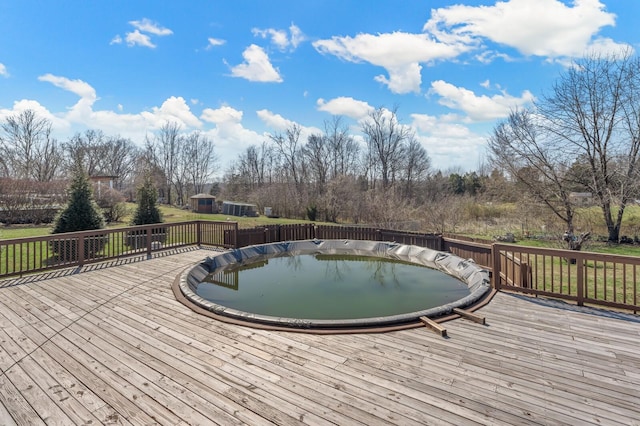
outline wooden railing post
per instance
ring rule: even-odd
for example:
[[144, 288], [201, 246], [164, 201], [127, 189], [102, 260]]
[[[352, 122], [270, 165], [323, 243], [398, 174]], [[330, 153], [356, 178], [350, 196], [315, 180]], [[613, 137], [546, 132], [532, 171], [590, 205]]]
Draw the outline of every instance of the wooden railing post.
[[582, 306], [584, 305], [584, 287], [585, 289], [584, 272], [585, 262], [583, 258], [579, 257], [576, 262], [577, 272], [577, 305]]
[[152, 257], [152, 229], [149, 225], [145, 230], [146, 242], [147, 257], [150, 258]]
[[85, 243], [85, 235], [81, 234], [78, 238], [77, 240], [78, 244], [76, 252], [77, 254], [77, 261], [79, 266], [83, 266], [84, 265], [85, 257], [85, 249], [84, 251]]
[[500, 290], [500, 279], [501, 271], [500, 252], [498, 246], [497, 248], [495, 243], [491, 245], [492, 269], [492, 285], [495, 290]]
[[232, 242], [233, 242], [233, 246], [234, 248], [238, 248], [238, 231], [239, 227], [238, 226], [238, 222], [235, 222], [234, 227]]
[[201, 246], [202, 242], [201, 232], [201, 220], [197, 220], [196, 223], [196, 245]]

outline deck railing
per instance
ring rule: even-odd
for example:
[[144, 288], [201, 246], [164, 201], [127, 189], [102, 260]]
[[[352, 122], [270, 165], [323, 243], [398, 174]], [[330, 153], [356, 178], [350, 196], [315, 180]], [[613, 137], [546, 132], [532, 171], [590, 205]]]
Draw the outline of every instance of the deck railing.
[[493, 255], [493, 286], [499, 290], [507, 290], [552, 297], [575, 301], [578, 305], [589, 304], [640, 311], [640, 257], [613, 255], [589, 252], [527, 247], [497, 243], [492, 245]]
[[169, 223], [41, 236], [0, 241], [0, 278], [40, 272], [137, 255], [151, 256], [154, 252], [183, 246], [202, 245], [230, 248], [273, 242], [312, 239], [349, 239], [383, 241], [415, 245], [452, 253], [466, 259], [470, 259], [492, 273], [492, 285], [497, 289], [566, 299], [581, 304], [591, 304], [640, 312], [640, 257], [614, 255], [528, 247], [498, 243], [489, 244], [467, 241], [447, 236], [362, 227], [304, 224], [272, 225], [240, 230], [237, 222], [198, 221]]
[[[167, 223], [119, 228], [56, 234], [34, 237], [0, 240], [0, 278], [71, 267], [113, 259], [143, 254], [150, 255], [154, 252], [179, 247], [203, 244], [228, 248], [235, 247], [236, 222], [220, 222], [193, 221], [177, 223]], [[231, 233], [231, 238], [227, 237], [225, 233]]]

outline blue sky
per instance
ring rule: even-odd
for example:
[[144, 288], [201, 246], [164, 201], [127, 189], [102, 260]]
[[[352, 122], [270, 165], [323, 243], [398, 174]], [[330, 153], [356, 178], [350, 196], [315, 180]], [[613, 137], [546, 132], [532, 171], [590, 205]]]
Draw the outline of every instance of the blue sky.
[[485, 156], [485, 142], [493, 126], [514, 108], [527, 106], [551, 87], [556, 77], [575, 59], [590, 51], [605, 53], [629, 46], [637, 53], [640, 43], [637, 19], [640, 14], [639, 0], [481, 0], [386, 1], [378, 0], [177, 1], [0, 0], [0, 120], [30, 107], [53, 122], [54, 135], [61, 141], [75, 133], [90, 128], [130, 138], [141, 146], [145, 138], [169, 120], [181, 123], [185, 132], [199, 130], [214, 139], [221, 171], [249, 146], [268, 140], [267, 134], [282, 132], [295, 122], [308, 134], [320, 131], [332, 115], [342, 115], [355, 136], [359, 137], [359, 124], [374, 107], [396, 108], [402, 124], [412, 127], [429, 154], [435, 169], [468, 171], [476, 169]]

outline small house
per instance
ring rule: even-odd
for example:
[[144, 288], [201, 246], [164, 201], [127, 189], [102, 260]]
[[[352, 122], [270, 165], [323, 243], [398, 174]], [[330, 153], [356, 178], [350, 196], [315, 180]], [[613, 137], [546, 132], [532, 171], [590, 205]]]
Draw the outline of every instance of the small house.
[[119, 176], [111, 175], [94, 175], [89, 177], [90, 180], [94, 185], [95, 192], [98, 198], [102, 198], [102, 189], [108, 189], [110, 190], [114, 188], [115, 183]]
[[257, 206], [254, 204], [245, 203], [229, 201], [224, 201], [222, 205], [222, 213], [227, 215], [240, 216], [254, 217], [258, 216], [257, 210]]
[[201, 193], [190, 197], [190, 206], [192, 211], [199, 213], [210, 213], [208, 214], [218, 213], [218, 206], [216, 202], [216, 197], [208, 194]]
[[570, 192], [569, 197], [570, 201], [579, 206], [588, 206], [593, 204], [593, 196], [591, 192]]

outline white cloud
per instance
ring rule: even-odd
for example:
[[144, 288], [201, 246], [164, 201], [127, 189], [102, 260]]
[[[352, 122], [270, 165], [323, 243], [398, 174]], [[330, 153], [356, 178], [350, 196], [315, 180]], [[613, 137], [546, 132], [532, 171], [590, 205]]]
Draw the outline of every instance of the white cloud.
[[252, 145], [257, 145], [268, 138], [266, 135], [262, 135], [252, 130], [245, 128], [242, 124], [243, 112], [228, 106], [224, 106], [217, 109], [206, 108], [200, 117], [204, 121], [216, 124], [214, 128], [204, 133], [213, 139], [216, 147], [216, 151], [219, 156], [222, 163], [227, 164], [235, 159], [239, 153], [245, 150]]
[[229, 123], [240, 123], [242, 120], [243, 112], [228, 106], [223, 106], [223, 107], [216, 109], [207, 108], [203, 110], [201, 117], [204, 121], [211, 122], [216, 124]]
[[58, 117], [53, 114], [45, 107], [37, 101], [24, 99], [19, 101], [14, 102], [12, 109], [0, 109], [0, 121], [4, 121], [8, 116], [15, 116], [27, 110], [31, 110], [35, 112], [38, 117], [44, 118], [50, 121], [55, 132], [56, 131], [68, 131], [71, 125], [65, 120]]
[[[51, 121], [56, 137], [61, 138], [69, 137], [80, 128], [100, 129], [109, 134], [116, 134], [130, 139], [140, 144], [150, 132], [158, 131], [167, 121], [177, 122], [184, 131], [199, 129], [214, 141], [217, 154], [223, 166], [234, 160], [241, 151], [252, 145], [257, 145], [268, 139], [267, 135], [245, 128], [242, 124], [243, 112], [227, 106], [216, 109], [206, 108], [199, 118], [194, 115], [183, 97], [171, 96], [160, 105], [138, 113], [123, 114], [121, 105], [117, 104], [117, 111], [94, 109], [94, 103], [98, 98], [94, 89], [86, 82], [48, 74], [39, 78], [43, 81], [49, 82], [60, 88], [71, 92], [81, 97], [77, 103], [62, 113], [53, 113], [34, 100], [22, 100], [14, 103], [11, 109], [0, 109], [0, 122], [10, 115], [16, 115], [27, 109], [34, 110], [38, 115]], [[216, 124], [214, 128], [202, 130], [203, 122]]]
[[316, 127], [307, 127], [286, 118], [279, 114], [274, 113], [265, 109], [263, 109], [256, 112], [258, 117], [269, 127], [279, 132], [283, 132], [295, 125], [299, 126], [301, 130], [300, 139], [302, 141], [306, 141], [309, 136], [313, 134], [323, 134], [322, 130]]
[[252, 32], [255, 36], [263, 38], [263, 39], [270, 38], [272, 43], [281, 51], [285, 51], [288, 49], [295, 50], [300, 43], [306, 39], [299, 27], [292, 23], [289, 29], [289, 33], [285, 30], [280, 30], [271, 28], [265, 29], [253, 28]]
[[471, 47], [459, 42], [449, 44], [440, 42], [426, 34], [414, 34], [403, 32], [396, 32], [376, 35], [368, 34], [360, 34], [354, 37], [334, 37], [330, 39], [320, 40], [313, 43], [314, 48], [320, 53], [334, 55], [344, 60], [356, 63], [363, 61], [385, 68], [390, 77], [380, 76], [375, 77], [376, 80], [387, 85], [392, 92], [399, 93], [419, 92], [421, 81], [421, 63], [430, 64], [439, 60], [452, 59], [464, 52], [470, 50]]
[[182, 123], [188, 127], [195, 128], [199, 128], [202, 124], [198, 118], [192, 113], [185, 99], [181, 97], [172, 96], [165, 100], [160, 107], [153, 107], [152, 110], [154, 116], [161, 120]]
[[9, 74], [7, 70], [5, 65], [1, 63], [0, 64], [0, 76], [7, 77], [9, 77]]
[[[143, 139], [146, 132], [158, 129], [168, 121], [174, 121], [186, 128], [200, 128], [203, 123], [193, 114], [184, 98], [172, 96], [165, 100], [160, 107], [154, 107], [149, 110], [134, 114], [126, 114], [118, 113], [123, 110], [119, 104], [117, 108], [119, 112], [108, 110], [95, 110], [94, 105], [98, 98], [95, 89], [87, 83], [81, 80], [73, 80], [63, 77], [47, 74], [39, 77], [40, 81], [48, 82], [64, 90], [74, 93], [80, 97], [79, 101], [64, 112], [55, 114], [58, 127], [69, 128], [74, 124], [90, 128], [95, 128], [129, 137], [139, 141]], [[47, 112], [46, 117], [53, 116]], [[44, 114], [43, 107], [39, 110]]]
[[210, 37], [209, 39], [208, 37], [208, 44], [206, 48], [208, 50], [218, 46], [224, 45], [226, 42], [226, 40], [220, 39], [218, 39]]
[[423, 29], [441, 40], [471, 44], [479, 44], [485, 39], [514, 48], [524, 54], [555, 58], [567, 56], [578, 57], [594, 47], [619, 50], [622, 45], [611, 40], [594, 38], [602, 27], [615, 25], [615, 15], [607, 12], [604, 4], [597, 0], [574, 0], [571, 6], [557, 0], [511, 0], [497, 2], [492, 6], [475, 6], [457, 5], [432, 10], [431, 17]]
[[151, 36], [165, 36], [173, 34], [173, 31], [152, 21], [147, 18], [140, 20], [128, 21], [135, 28], [134, 31], [125, 33], [124, 39], [119, 34], [113, 37], [109, 44], [121, 44], [125, 40], [129, 47], [138, 46], [153, 48], [157, 46], [151, 41]]
[[281, 82], [283, 81], [277, 69], [273, 67], [268, 56], [261, 47], [253, 44], [246, 48], [242, 55], [245, 61], [245, 62], [231, 68], [232, 76], [244, 78], [250, 81], [257, 82]]
[[459, 168], [465, 171], [476, 170], [478, 165], [478, 158], [481, 158], [486, 148], [486, 137], [473, 132], [467, 126], [457, 123], [451, 123], [451, 116], [434, 116], [423, 114], [411, 114], [413, 121], [411, 126], [416, 132], [416, 137], [427, 151], [431, 159], [434, 168], [442, 170], [453, 168]]
[[300, 43], [306, 40], [306, 36], [303, 33], [299, 27], [292, 23], [290, 27], [289, 26], [290, 36], [290, 41], [291, 45], [294, 49], [297, 48]]
[[161, 36], [165, 36], [173, 34], [173, 31], [158, 24], [152, 21], [147, 18], [143, 18], [142, 20], [138, 20], [130, 21], [128, 22], [135, 28], [143, 32], [155, 35]]
[[50, 83], [58, 87], [71, 92], [92, 103], [98, 99], [94, 88], [87, 83], [79, 79], [73, 80], [63, 77], [50, 74], [46, 74], [38, 77], [38, 80]]
[[394, 93], [398, 93], [419, 92], [421, 84], [421, 73], [422, 67], [417, 63], [412, 63], [403, 66], [393, 67], [388, 67], [389, 74], [389, 78], [383, 75], [379, 75], [374, 78], [374, 80], [384, 84]]
[[321, 98], [317, 100], [318, 110], [327, 112], [333, 115], [343, 115], [352, 118], [356, 120], [360, 120], [368, 116], [368, 114], [374, 110], [374, 108], [366, 102], [357, 100], [350, 97], [338, 97], [327, 101]]
[[157, 46], [151, 42], [151, 39], [149, 35], [140, 33], [137, 29], [132, 32], [126, 33], [126, 41], [128, 46], [135, 46], [137, 45], [150, 48], [154, 48]]
[[263, 109], [256, 112], [258, 116], [267, 126], [279, 131], [284, 131], [289, 128], [296, 123], [285, 118], [279, 114], [277, 114], [265, 109]]
[[264, 38], [270, 37], [273, 44], [277, 46], [280, 50], [284, 50], [288, 47], [289, 43], [287, 34], [284, 30], [268, 29], [263, 29], [253, 28], [252, 32], [254, 36], [258, 36]]
[[514, 97], [505, 93], [494, 95], [490, 97], [485, 95], [478, 96], [472, 91], [461, 87], [457, 87], [442, 80], [432, 82], [430, 93], [435, 93], [441, 97], [439, 103], [450, 108], [465, 112], [472, 121], [487, 121], [496, 119], [506, 117], [512, 109], [528, 104], [534, 101], [534, 95], [530, 92], [525, 90], [520, 97]]

